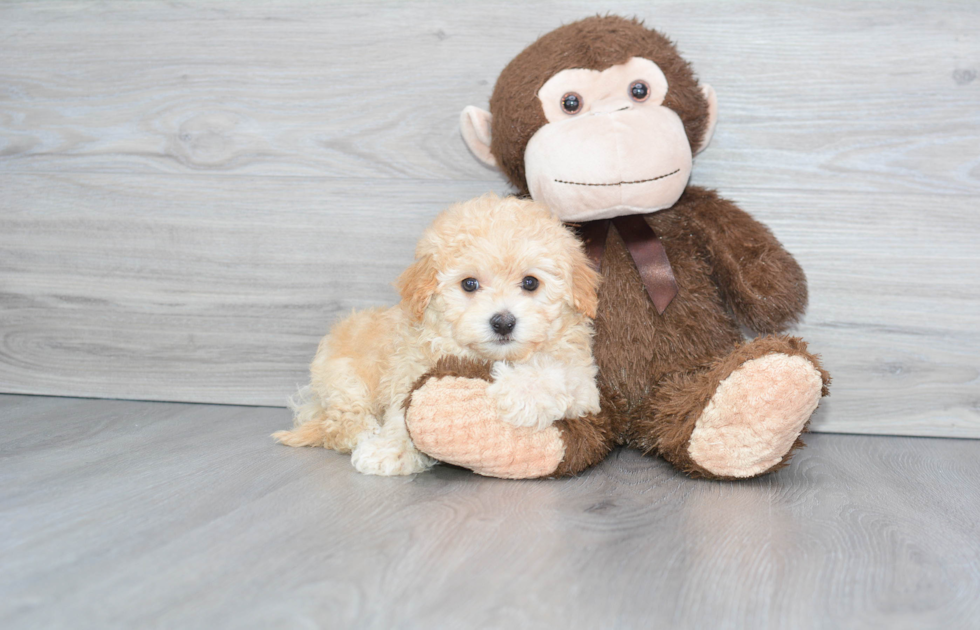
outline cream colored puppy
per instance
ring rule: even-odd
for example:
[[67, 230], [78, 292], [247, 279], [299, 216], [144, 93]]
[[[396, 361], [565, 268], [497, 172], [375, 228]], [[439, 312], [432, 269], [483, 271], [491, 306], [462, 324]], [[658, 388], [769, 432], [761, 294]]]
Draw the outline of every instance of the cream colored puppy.
[[294, 405], [296, 428], [272, 435], [289, 446], [320, 446], [352, 454], [353, 467], [365, 474], [404, 475], [424, 471], [436, 462], [414, 448], [406, 429], [403, 406], [415, 381], [447, 356], [494, 362], [489, 395], [496, 401], [500, 417], [513, 425], [544, 429], [556, 421], [599, 411], [599, 396], [595, 381], [597, 371], [591, 355], [592, 319], [595, 315], [598, 275], [589, 265], [581, 244], [546, 207], [531, 201], [489, 195], [446, 209], [423, 235], [416, 249], [416, 260], [397, 280], [402, 300], [397, 306], [359, 312], [336, 324], [320, 344], [311, 366], [311, 381]]

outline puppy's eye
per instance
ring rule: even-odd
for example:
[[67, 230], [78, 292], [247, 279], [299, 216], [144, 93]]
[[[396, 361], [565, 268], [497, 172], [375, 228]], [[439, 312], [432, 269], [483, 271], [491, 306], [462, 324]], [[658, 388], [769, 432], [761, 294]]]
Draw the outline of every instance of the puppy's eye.
[[572, 91], [564, 95], [561, 100], [561, 106], [563, 111], [568, 114], [576, 114], [581, 108], [582, 104], [582, 100], [580, 96]]
[[649, 96], [650, 91], [648, 85], [643, 81], [634, 81], [630, 86], [630, 94], [633, 100], [640, 102], [645, 101]]
[[473, 278], [467, 278], [461, 281], [461, 286], [465, 292], [473, 292], [479, 289], [479, 283], [477, 279]]
[[539, 280], [532, 276], [525, 276], [522, 281], [521, 285], [523, 290], [531, 292], [535, 291], [539, 286]]

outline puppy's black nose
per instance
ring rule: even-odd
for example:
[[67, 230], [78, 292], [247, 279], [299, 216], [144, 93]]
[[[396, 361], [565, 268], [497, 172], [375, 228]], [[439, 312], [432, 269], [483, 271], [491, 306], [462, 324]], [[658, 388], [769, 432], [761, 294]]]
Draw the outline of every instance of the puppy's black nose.
[[491, 328], [499, 335], [509, 335], [514, 329], [516, 325], [516, 317], [508, 311], [494, 314], [489, 320]]

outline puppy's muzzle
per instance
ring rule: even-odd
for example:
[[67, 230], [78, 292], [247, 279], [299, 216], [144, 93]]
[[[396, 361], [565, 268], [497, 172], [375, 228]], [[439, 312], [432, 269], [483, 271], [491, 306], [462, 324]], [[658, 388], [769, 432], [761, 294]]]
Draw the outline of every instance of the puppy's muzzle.
[[490, 318], [489, 323], [492, 330], [498, 335], [502, 337], [510, 336], [516, 326], [517, 320], [515, 316], [508, 311], [504, 311], [495, 314]]

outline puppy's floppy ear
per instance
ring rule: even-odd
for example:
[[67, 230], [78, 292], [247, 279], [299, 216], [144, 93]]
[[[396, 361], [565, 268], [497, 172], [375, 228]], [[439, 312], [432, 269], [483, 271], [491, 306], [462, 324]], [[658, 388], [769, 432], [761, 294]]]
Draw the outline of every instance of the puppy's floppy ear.
[[577, 249], [572, 258], [571, 284], [572, 292], [572, 306], [578, 311], [590, 318], [596, 318], [598, 302], [598, 288], [602, 277], [593, 267], [587, 256], [581, 249]]
[[431, 255], [424, 255], [416, 261], [401, 274], [396, 282], [397, 287], [403, 301], [415, 319], [421, 320], [430, 300], [438, 285], [437, 270]]

